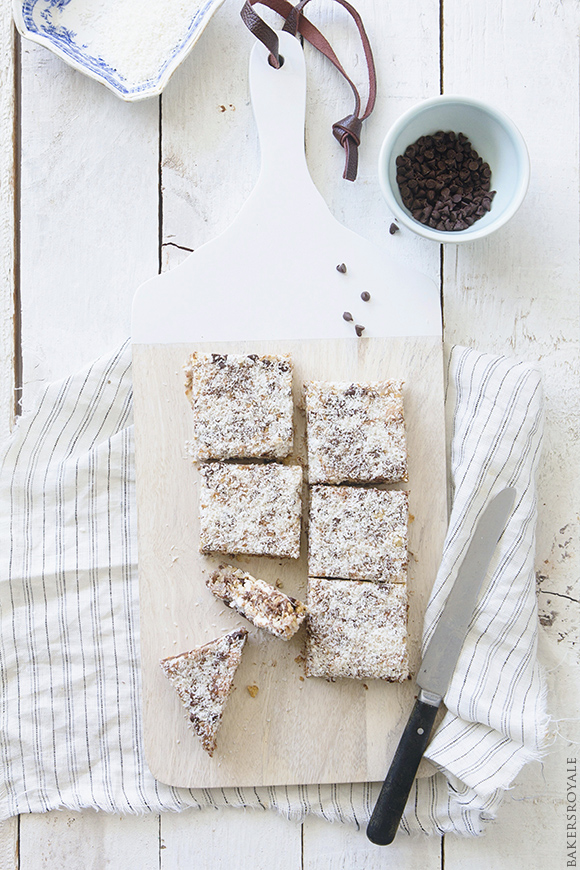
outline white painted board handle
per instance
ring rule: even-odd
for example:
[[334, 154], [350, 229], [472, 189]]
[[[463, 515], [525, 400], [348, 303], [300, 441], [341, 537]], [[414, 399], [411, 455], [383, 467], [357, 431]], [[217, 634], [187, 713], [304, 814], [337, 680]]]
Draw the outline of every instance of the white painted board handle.
[[[284, 63], [280, 70], [269, 66], [267, 49], [259, 42], [253, 48], [250, 59], [250, 89], [261, 149], [261, 170], [255, 187], [234, 221], [221, 235], [196, 249], [180, 266], [149, 281], [138, 290], [133, 304], [132, 337], [135, 344], [229, 341], [269, 339], [311, 339], [355, 337], [353, 325], [342, 320], [343, 310], [352, 311], [355, 322], [365, 324], [364, 337], [441, 335], [441, 320], [438, 289], [432, 281], [408, 264], [400, 262], [387, 251], [347, 229], [334, 218], [312, 180], [307, 167], [304, 146], [306, 71], [302, 46], [296, 38], [282, 31], [279, 36]], [[366, 305], [359, 296], [363, 290], [370, 293], [372, 302]], [[335, 266], [347, 262], [348, 272], [341, 276]]]

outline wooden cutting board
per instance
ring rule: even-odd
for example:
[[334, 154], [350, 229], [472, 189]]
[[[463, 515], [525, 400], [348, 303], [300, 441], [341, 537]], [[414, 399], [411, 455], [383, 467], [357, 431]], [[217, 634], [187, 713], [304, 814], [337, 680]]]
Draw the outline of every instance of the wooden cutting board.
[[[191, 438], [191, 411], [184, 392], [184, 362], [195, 348], [214, 352], [291, 353], [294, 362], [296, 460], [304, 460], [304, 418], [301, 409], [302, 384], [306, 379], [367, 381], [393, 377], [404, 378], [409, 457], [409, 497], [410, 501], [409, 640], [412, 669], [417, 669], [423, 613], [440, 557], [446, 525], [446, 501], [441, 318], [437, 288], [428, 279], [334, 221], [309, 176], [304, 155], [305, 70], [302, 48], [292, 36], [280, 34], [283, 68], [274, 71], [261, 44], [254, 48], [250, 62], [250, 87], [262, 150], [262, 169], [257, 186], [230, 229], [198, 250], [177, 268], [145, 284], [136, 294], [132, 314], [144, 735], [147, 762], [156, 779], [176, 786], [205, 787], [381, 780], [412, 702], [413, 685], [304, 678], [302, 655], [304, 628], [289, 643], [265, 635], [211, 596], [203, 580], [220, 560], [198, 554], [198, 471], [185, 452], [184, 443]], [[251, 631], [218, 737], [218, 749], [210, 760], [188, 727], [181, 705], [159, 666], [159, 660], [205, 642], [242, 624]], [[270, 582], [278, 582], [291, 596], [306, 597], [306, 535], [300, 561], [233, 557], [230, 562]], [[364, 338], [355, 337], [352, 324], [341, 319], [346, 309], [365, 327]], [[370, 303], [359, 299], [362, 290], [371, 292]], [[246, 690], [249, 685], [259, 687], [255, 698]], [[336, 271], [339, 262], [348, 266], [345, 275]]]

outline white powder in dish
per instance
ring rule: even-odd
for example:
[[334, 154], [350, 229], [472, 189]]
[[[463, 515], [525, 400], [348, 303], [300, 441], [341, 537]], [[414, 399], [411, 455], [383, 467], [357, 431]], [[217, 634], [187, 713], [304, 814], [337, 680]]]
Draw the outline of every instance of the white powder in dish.
[[114, 2], [99, 0], [85, 0], [81, 3], [74, 1], [49, 10], [52, 23], [57, 27], [63, 27], [76, 34], [75, 42], [93, 57], [102, 59], [110, 68], [116, 69], [129, 86], [156, 79], [166, 62], [171, 59], [176, 49], [182, 46], [187, 37], [192, 22], [201, 10], [217, 8], [223, 0], [211, 2], [204, 0], [164, 0], [160, 2], [144, 2], [136, 0], [123, 0]]

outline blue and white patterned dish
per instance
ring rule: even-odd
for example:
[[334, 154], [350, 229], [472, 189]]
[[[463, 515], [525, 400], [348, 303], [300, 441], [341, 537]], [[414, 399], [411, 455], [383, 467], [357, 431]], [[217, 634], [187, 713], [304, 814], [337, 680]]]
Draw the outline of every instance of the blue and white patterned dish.
[[212, 16], [225, 0], [105, 0], [13, 0], [13, 12], [16, 25], [21, 35], [48, 48], [73, 67], [101, 82], [124, 100], [133, 101], [157, 95], [162, 91], [173, 72], [190, 51]]

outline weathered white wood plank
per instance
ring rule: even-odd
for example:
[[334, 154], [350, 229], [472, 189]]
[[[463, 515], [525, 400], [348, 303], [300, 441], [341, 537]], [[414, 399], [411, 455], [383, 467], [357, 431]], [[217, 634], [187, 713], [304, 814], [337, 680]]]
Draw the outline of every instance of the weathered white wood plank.
[[[69, 374], [92, 359], [114, 348], [129, 336], [131, 296], [140, 283], [158, 272], [158, 146], [159, 108], [157, 99], [134, 105], [125, 104], [101, 86], [73, 70], [44, 49], [23, 40], [22, 59], [21, 281], [24, 405], [29, 408], [42, 382]], [[22, 818], [20, 868], [104, 866], [111, 864], [141, 867], [158, 867], [158, 820], [155, 815], [136, 820], [94, 813], [70, 814], [62, 812]]]
[[556, 1], [470, 4], [447, 0], [444, 5], [444, 83], [446, 92], [461, 92], [490, 101], [508, 113], [521, 129], [530, 150], [532, 177], [526, 202], [510, 224], [487, 241], [445, 250], [444, 305], [446, 340], [536, 361], [542, 371], [547, 408], [544, 456], [539, 479], [539, 513], [537, 556], [540, 615], [543, 628], [540, 656], [548, 671], [550, 709], [558, 723], [554, 729], [561, 735], [542, 766], [532, 765], [522, 771], [487, 836], [480, 842], [446, 838], [445, 865], [448, 870], [467, 866], [489, 870], [549, 865], [565, 866], [565, 759], [576, 752], [579, 734], [576, 709], [571, 706], [580, 686], [578, 659], [578, 476], [569, 472], [578, 466], [578, 343], [579, 225], [578, 202], [578, 29], [580, 14], [577, 4]]
[[0, 308], [0, 437], [7, 435], [14, 420], [15, 400], [15, 339], [16, 247], [16, 219], [15, 208], [17, 188], [17, 138], [16, 69], [15, 60], [17, 45], [9, 4], [4, 4], [0, 12]]
[[0, 870], [16, 870], [18, 867], [18, 853], [19, 821], [18, 817], [14, 817], [0, 824]]
[[65, 375], [116, 346], [129, 336], [131, 298], [138, 285], [158, 272], [158, 100], [149, 100], [136, 104], [125, 104], [101, 85], [76, 72], [45, 49], [23, 40], [22, 55], [21, 287], [22, 307], [22, 331], [25, 403], [32, 400], [33, 384]]
[[116, 816], [85, 809], [82, 813], [54, 812], [44, 815], [33, 814], [21, 817], [20, 857], [19, 870], [104, 870], [159, 870], [159, 822], [156, 816]]
[[[163, 269], [177, 265], [189, 252], [224, 230], [233, 220], [258, 179], [259, 151], [248, 91], [247, 66], [253, 39], [239, 19], [239, 4], [225, 4], [214, 17], [195, 50], [174, 75], [163, 96], [162, 159], [163, 197]], [[360, 1], [355, 4], [363, 17], [375, 52], [379, 94], [375, 111], [364, 126], [358, 180], [352, 184], [342, 179], [344, 153], [332, 137], [331, 124], [352, 110], [352, 96], [349, 88], [326, 60], [309, 47], [305, 47], [308, 79], [306, 131], [307, 159], [312, 176], [334, 215], [346, 225], [376, 243], [391, 246], [394, 254], [408, 260], [439, 282], [439, 249], [405, 230], [392, 237], [388, 232], [392, 218], [381, 196], [375, 172], [381, 141], [395, 118], [411, 104], [439, 92], [439, 4], [434, 0], [422, 0], [409, 6]], [[306, 13], [320, 26], [363, 91], [366, 87], [363, 56], [354, 26], [345, 11], [329, 1], [310, 5]], [[305, 867], [311, 855], [322, 867], [329, 838], [350, 837], [343, 827], [314, 820], [315, 830], [304, 842]], [[367, 844], [373, 860], [386, 860], [385, 853], [351, 832], [350, 865], [359, 867], [359, 849], [366, 855]], [[216, 845], [204, 850], [207, 867], [229, 866]], [[417, 852], [417, 866], [423, 866], [424, 842], [407, 844], [406, 861]], [[171, 824], [187, 833], [189, 817], [171, 817]], [[231, 814], [220, 810], [215, 815], [224, 830]], [[258, 6], [260, 13], [279, 28], [280, 19]], [[255, 817], [244, 813], [244, 830], [252, 831]], [[433, 867], [438, 867], [438, 845], [434, 846]], [[197, 826], [205, 824], [205, 813], [196, 819]], [[277, 852], [275, 846], [270, 855], [273, 867]], [[245, 867], [233, 852], [233, 863]]]
[[161, 816], [161, 851], [160, 870], [180, 870], [187, 867], [193, 867], [197, 870], [231, 870], [235, 868], [257, 870], [301, 870], [301, 827], [299, 823], [291, 822], [274, 812], [269, 811], [223, 808], [219, 810], [192, 810], [176, 814], [166, 813]]
[[[0, 438], [7, 436], [14, 421], [15, 401], [15, 324], [17, 255], [16, 243], [17, 151], [17, 88], [16, 73], [17, 41], [9, 4], [3, 4], [0, 10]], [[0, 870], [13, 870], [17, 865], [18, 843], [18, 819], [14, 818], [0, 824]]]
[[363, 828], [357, 830], [353, 827], [340, 824], [331, 824], [317, 817], [308, 817], [304, 823], [303, 847], [304, 855], [303, 870], [386, 870], [404, 868], [404, 870], [439, 870], [441, 863], [441, 837], [409, 836], [399, 833], [392, 844], [387, 847], [376, 846], [369, 841]]
[[[481, 347], [511, 351], [541, 360], [549, 379], [552, 399], [550, 404], [551, 420], [547, 443], [553, 457], [546, 465], [542, 483], [542, 503], [547, 505], [539, 530], [539, 567], [547, 635], [552, 638], [555, 653], [572, 649], [574, 625], [569, 613], [562, 608], [572, 574], [569, 567], [576, 556], [567, 531], [574, 531], [577, 515], [572, 513], [573, 497], [565, 478], [565, 468], [570, 466], [572, 458], [564, 443], [574, 439], [575, 419], [561, 409], [574, 404], [576, 393], [572, 385], [574, 361], [569, 350], [575, 326], [568, 313], [576, 310], [574, 290], [577, 285], [577, 274], [572, 276], [569, 251], [572, 243], [577, 269], [577, 179], [570, 183], [570, 200], [562, 201], [563, 178], [577, 166], [573, 142], [558, 106], [565, 107], [568, 119], [576, 117], [577, 81], [569, 85], [565, 79], [566, 69], [578, 69], [575, 53], [572, 60], [562, 49], [563, 39], [570, 52], [577, 30], [577, 22], [571, 21], [572, 3], [538, 3], [533, 6], [534, 27], [540, 22], [542, 30], [541, 40], [528, 20], [525, 37], [513, 22], [523, 8], [532, 14], [532, 5], [521, 1], [503, 12], [511, 17], [512, 25], [505, 28], [498, 6], [486, 3], [482, 9], [463, 7], [462, 12], [468, 16], [488, 16], [483, 31], [481, 21], [472, 23], [471, 29], [450, 29], [455, 6], [459, 15], [459, 4], [446, 0], [445, 10], [448, 27], [446, 35], [446, 88], [487, 96], [497, 102], [496, 94], [504, 101], [503, 105], [518, 122], [529, 142], [532, 133], [536, 152], [542, 155], [540, 175], [544, 173], [542, 189], [531, 189], [525, 209], [534, 201], [529, 216], [516, 235], [511, 232], [523, 215], [523, 210], [502, 236], [503, 242], [491, 240], [472, 252], [463, 249], [455, 274], [455, 259], [446, 252], [446, 317], [448, 341], [477, 342]], [[212, 47], [207, 49], [204, 60], [200, 61], [201, 42], [183, 68], [183, 75], [195, 77], [195, 83], [188, 80], [174, 87], [185, 89], [188, 100], [195, 96], [195, 112], [189, 112], [186, 104], [172, 106], [169, 95], [181, 71], [177, 73], [164, 98], [165, 122], [165, 138], [170, 144], [164, 158], [164, 181], [167, 187], [165, 203], [166, 233], [166, 252], [172, 251], [171, 242], [193, 247], [212, 236], [230, 221], [251, 188], [257, 169], [257, 150], [250, 134], [234, 129], [237, 112], [248, 112], [247, 98], [244, 104], [245, 57], [252, 38], [246, 35], [246, 47], [241, 48], [237, 5], [231, 4], [231, 10], [224, 7], [221, 13], [226, 21], [236, 21], [236, 29], [231, 36], [223, 36], [228, 27], [214, 34]], [[369, 4], [360, 2], [356, 5], [362, 11], [370, 33], [381, 40], [380, 81], [393, 98], [397, 92], [402, 101], [415, 102], [418, 94], [405, 75], [425, 88], [421, 96], [429, 96], [439, 88], [427, 77], [429, 70], [438, 68], [433, 62], [436, 57], [438, 3], [425, 4], [426, 13], [417, 12], [416, 4], [408, 11], [390, 8], [390, 4], [375, 4], [378, 9], [367, 11]], [[360, 196], [359, 182], [352, 186], [340, 180], [342, 154], [331, 137], [329, 124], [327, 134], [320, 125], [319, 142], [311, 130], [308, 137], [309, 159], [312, 173], [335, 213], [351, 227], [370, 237], [384, 235], [392, 217], [386, 213], [375, 184], [373, 156], [362, 170], [372, 133], [370, 122], [364, 132], [361, 166], [361, 180], [364, 171], [368, 172], [364, 197]], [[350, 863], [335, 866], [365, 866], [367, 846], [364, 835], [317, 820], [308, 820], [305, 827], [305, 855], [312, 858], [312, 866], [330, 867], [328, 855], [336, 862], [341, 860], [340, 847], [333, 851], [344, 835], [358, 837], [365, 845], [359, 849], [359, 839], [345, 849], [351, 857]], [[27, 297], [25, 314], [40, 304], [38, 319], [28, 333], [31, 340], [28, 372], [39, 362], [39, 376], [69, 371], [71, 361], [64, 359], [60, 370], [57, 361], [49, 363], [43, 356], [42, 316], [48, 314], [47, 338], [54, 325], [50, 318], [66, 318], [66, 308], [79, 301], [66, 296], [61, 300], [53, 285], [48, 296], [51, 304], [46, 306], [33, 295]], [[211, 814], [213, 818], [201, 836], [207, 847], [204, 858], [207, 867], [229, 866], [237, 855], [235, 839], [224, 852], [220, 848], [228, 815], [245, 819], [247, 836], [251, 838], [249, 815], [230, 810]], [[470, 866], [478, 854], [484, 861], [488, 851], [498, 867], [506, 867], [508, 860], [501, 862], [502, 850], [491, 845], [491, 831], [487, 838], [472, 843], [447, 837], [446, 854], [448, 866]], [[562, 815], [550, 815], [549, 794], [562, 789], [557, 779], [544, 798], [545, 783], [539, 792], [532, 780], [524, 786], [522, 807], [532, 808], [532, 816], [526, 815], [525, 830], [529, 833], [532, 823], [541, 831], [547, 819], [562, 825]], [[419, 263], [435, 277], [438, 264], [438, 249], [406, 233], [401, 233], [386, 242]], [[112, 326], [114, 339], [121, 331], [120, 322], [106, 312], [102, 327], [95, 316], [95, 334], [90, 330], [91, 313], [81, 312], [85, 330], [81, 341], [88, 343], [86, 359], [103, 349], [103, 337]], [[522, 821], [515, 801], [509, 823], [503, 826], [502, 816], [493, 827], [494, 842], [501, 829], [504, 849], [511, 843], [510, 867], [529, 866], [531, 853], [527, 853], [527, 864], [517, 857], [517, 826]], [[330, 122], [345, 114], [347, 110], [336, 113], [334, 105], [350, 104], [348, 90], [336, 84], [336, 101], [329, 100], [327, 92], [311, 98], [309, 120], [324, 109]], [[86, 228], [74, 234], [67, 254], [75, 260], [89, 239]], [[189, 838], [194, 842], [189, 814], [171, 817], [176, 827], [183, 827], [179, 834], [182, 842]], [[523, 95], [525, 108], [521, 108], [522, 95], [514, 86], [517, 69], [526, 69], [526, 91]], [[228, 78], [228, 65], [232, 57], [230, 49], [244, 54], [244, 63]], [[395, 24], [389, 20], [389, 29], [376, 22], [374, 34], [369, 23], [373, 15], [396, 18]], [[52, 346], [52, 353], [66, 345], [67, 331], [65, 326], [58, 334]], [[117, 314], [119, 309], [110, 287], [103, 293], [102, 304], [108, 303]], [[93, 856], [90, 836], [78, 866], [87, 865]], [[41, 87], [46, 75], [39, 70], [38, 80], [36, 74], [30, 77], [27, 87], [32, 92], [36, 85]], [[548, 148], [555, 144], [562, 166], [548, 163]], [[90, 265], [88, 271], [93, 290], [100, 283], [101, 267], [91, 270]], [[382, 863], [368, 866], [386, 866], [386, 851], [367, 845]], [[60, 278], [67, 275], [67, 257], [61, 252], [53, 260], [66, 267], [59, 270]], [[560, 133], [551, 144], [545, 138], [545, 130], [555, 128]], [[51, 243], [45, 240], [41, 249], [49, 252], [44, 262], [53, 262]], [[183, 130], [180, 145], [170, 134], [169, 127]], [[207, 69], [217, 70], [213, 87], [208, 89]], [[326, 160], [334, 148], [334, 175], [328, 171]], [[311, 51], [312, 74], [327, 61], [315, 59]], [[78, 345], [74, 349], [76, 366], [85, 351]], [[94, 116], [101, 125], [105, 114], [102, 104]], [[399, 865], [412, 867], [412, 857], [404, 856]], [[534, 179], [538, 178], [538, 164], [532, 151]], [[137, 216], [130, 225], [140, 227], [141, 213], [135, 208]], [[227, 60], [227, 64], [215, 62], [215, 50]], [[111, 214], [118, 213], [118, 198], [113, 197]], [[462, 34], [469, 39], [464, 50], [460, 50], [460, 38]], [[537, 101], [542, 109], [534, 121], [532, 113]], [[82, 214], [77, 200], [69, 215]], [[426, 841], [420, 840], [416, 854], [422, 856]], [[571, 207], [574, 217], [573, 221], [562, 220]], [[36, 92], [36, 110], [42, 105], [43, 97]], [[181, 233], [181, 227], [194, 226], [195, 232]], [[175, 210], [168, 205], [173, 191], [175, 195]], [[123, 841], [117, 848], [118, 855], [125, 856]], [[38, 127], [47, 133], [52, 129], [43, 122]], [[212, 94], [219, 94], [219, 103], [206, 97]], [[317, 841], [314, 848], [308, 829], [312, 830]], [[512, 334], [506, 334], [506, 323], [514, 326]], [[377, 138], [376, 152], [384, 131], [379, 130]], [[52, 136], [52, 151], [57, 153], [56, 139]], [[78, 310], [69, 323], [78, 323]], [[554, 46], [554, 53], [546, 57], [549, 46]], [[563, 324], [561, 331], [552, 328], [559, 322]], [[40, 224], [52, 213], [46, 210]], [[270, 846], [272, 855], [277, 852], [275, 843]], [[124, 293], [123, 287], [115, 285], [116, 292]], [[547, 337], [545, 322], [553, 332]], [[561, 776], [560, 762], [553, 762]], [[85, 190], [85, 180], [80, 180], [79, 187]], [[91, 312], [102, 318], [103, 310]], [[457, 87], [452, 88], [452, 70]], [[321, 167], [319, 172], [316, 160], [319, 154]], [[46, 816], [46, 825], [51, 825], [51, 816]], [[409, 36], [415, 49], [410, 53]], [[560, 696], [564, 697], [564, 688], [558, 688]], [[507, 90], [506, 80], [515, 89]], [[252, 129], [242, 123], [239, 129]], [[198, 816], [199, 823], [205, 817], [204, 813]], [[31, 843], [36, 835], [30, 830]], [[552, 100], [555, 93], [559, 95], [558, 100]], [[533, 304], [527, 304], [532, 294]], [[212, 857], [222, 854], [212, 863]], [[348, 50], [343, 57], [348, 61]], [[60, 250], [57, 238], [56, 252]], [[127, 290], [127, 299], [133, 290]], [[492, 19], [496, 25], [490, 29]], [[486, 860], [486, 867], [493, 866]], [[392, 120], [398, 112], [392, 112]]]

